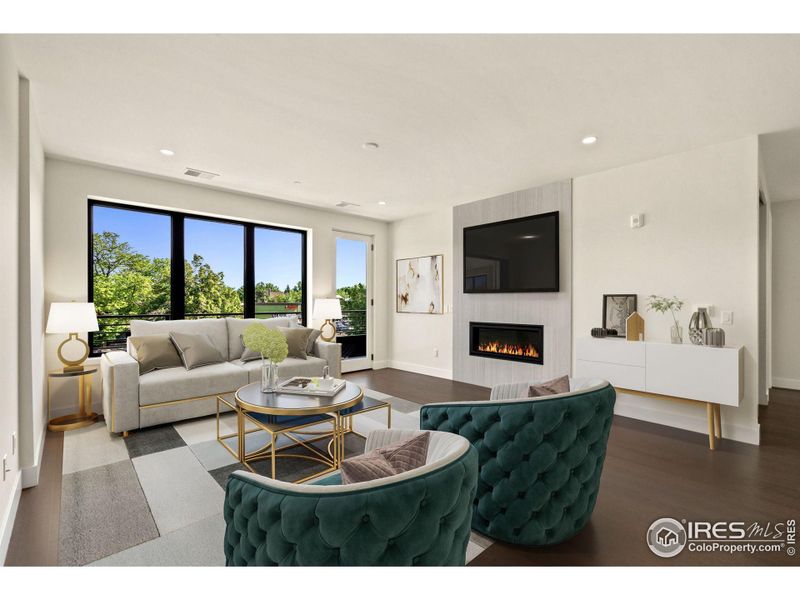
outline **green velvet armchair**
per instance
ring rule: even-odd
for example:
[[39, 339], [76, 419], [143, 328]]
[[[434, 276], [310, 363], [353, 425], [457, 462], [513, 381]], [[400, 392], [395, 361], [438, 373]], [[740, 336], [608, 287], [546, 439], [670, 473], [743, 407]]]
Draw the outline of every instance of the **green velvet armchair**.
[[[233, 472], [227, 483], [224, 510], [226, 529], [224, 544], [227, 566], [277, 565], [320, 566], [352, 565], [357, 566], [449, 566], [464, 565], [469, 535], [473, 501], [477, 485], [477, 453], [464, 438], [445, 432], [434, 432], [430, 439], [426, 465], [398, 475], [362, 483], [341, 485], [337, 473], [315, 484], [290, 484], [242, 471]], [[419, 435], [419, 431], [380, 430], [369, 433], [366, 444], [366, 451]]]
[[545, 546], [563, 542], [578, 533], [590, 519], [597, 497], [616, 396], [614, 388], [607, 382], [572, 380], [569, 393], [537, 398], [524, 398], [531, 383], [506, 384], [493, 388], [491, 401], [434, 404], [424, 405], [421, 411], [421, 429], [456, 433], [466, 438], [479, 453], [479, 479], [472, 520], [473, 530], [497, 540], [528, 546]]

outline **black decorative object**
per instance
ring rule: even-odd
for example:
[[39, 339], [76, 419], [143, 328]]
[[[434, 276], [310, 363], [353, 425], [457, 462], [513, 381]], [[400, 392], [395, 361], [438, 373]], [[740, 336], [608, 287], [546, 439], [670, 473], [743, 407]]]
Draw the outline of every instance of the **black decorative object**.
[[591, 333], [592, 337], [600, 338], [609, 337], [618, 337], [618, 333], [616, 329], [610, 329], [599, 327], [601, 328], [592, 328]]
[[627, 319], [632, 313], [637, 311], [637, 298], [636, 294], [607, 294], [603, 296], [603, 328], [610, 330], [615, 330], [617, 337], [626, 337], [626, 323]]

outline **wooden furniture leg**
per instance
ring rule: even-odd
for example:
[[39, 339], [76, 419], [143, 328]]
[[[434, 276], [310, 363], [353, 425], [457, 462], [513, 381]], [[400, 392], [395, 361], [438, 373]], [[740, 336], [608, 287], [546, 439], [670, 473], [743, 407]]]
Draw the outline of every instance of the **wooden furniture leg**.
[[722, 439], [721, 420], [721, 406], [717, 404], [714, 405], [715, 411], [715, 426], [716, 436], [718, 439]]
[[709, 448], [714, 451], [715, 447], [715, 423], [714, 425], [715, 418], [714, 416], [715, 412], [713, 404], [709, 402], [706, 403], [707, 410], [708, 426]]

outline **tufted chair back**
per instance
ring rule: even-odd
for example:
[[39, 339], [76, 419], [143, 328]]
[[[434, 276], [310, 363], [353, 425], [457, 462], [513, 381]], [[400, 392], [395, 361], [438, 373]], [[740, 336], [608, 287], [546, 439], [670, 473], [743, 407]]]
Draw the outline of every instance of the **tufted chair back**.
[[[325, 485], [287, 483], [242, 471], [233, 472], [227, 483], [224, 510], [226, 529], [224, 544], [227, 566], [272, 565], [322, 566], [353, 565], [361, 566], [464, 565], [472, 515], [472, 505], [477, 485], [477, 451], [464, 438], [445, 432], [432, 432], [425, 466], [394, 476], [357, 484], [343, 485], [325, 480]], [[380, 430], [369, 433], [366, 444], [367, 451], [418, 435], [420, 431]]]
[[591, 516], [597, 497], [616, 396], [614, 388], [606, 381], [573, 381], [569, 393], [537, 398], [502, 398], [512, 390], [527, 390], [528, 384], [509, 384], [500, 390], [493, 390], [491, 401], [435, 404], [424, 405], [421, 411], [421, 429], [456, 433], [468, 439], [478, 452], [479, 476], [472, 523], [473, 529], [495, 539], [511, 543], [533, 546], [557, 544], [573, 536], [585, 526]]

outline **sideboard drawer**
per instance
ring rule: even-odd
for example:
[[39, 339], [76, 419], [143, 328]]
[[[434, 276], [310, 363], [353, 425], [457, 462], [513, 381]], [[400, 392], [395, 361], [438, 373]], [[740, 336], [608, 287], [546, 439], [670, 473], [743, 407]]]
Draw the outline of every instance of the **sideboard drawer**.
[[576, 346], [576, 360], [619, 364], [640, 367], [646, 367], [646, 345], [641, 342], [629, 342], [623, 339], [611, 338], [597, 338], [586, 337], [577, 339]]
[[584, 378], [598, 378], [607, 380], [615, 387], [625, 388], [633, 390], [644, 391], [646, 386], [645, 371], [645, 367], [634, 366], [593, 361], [581, 360], [577, 360], [576, 365], [577, 377]]

